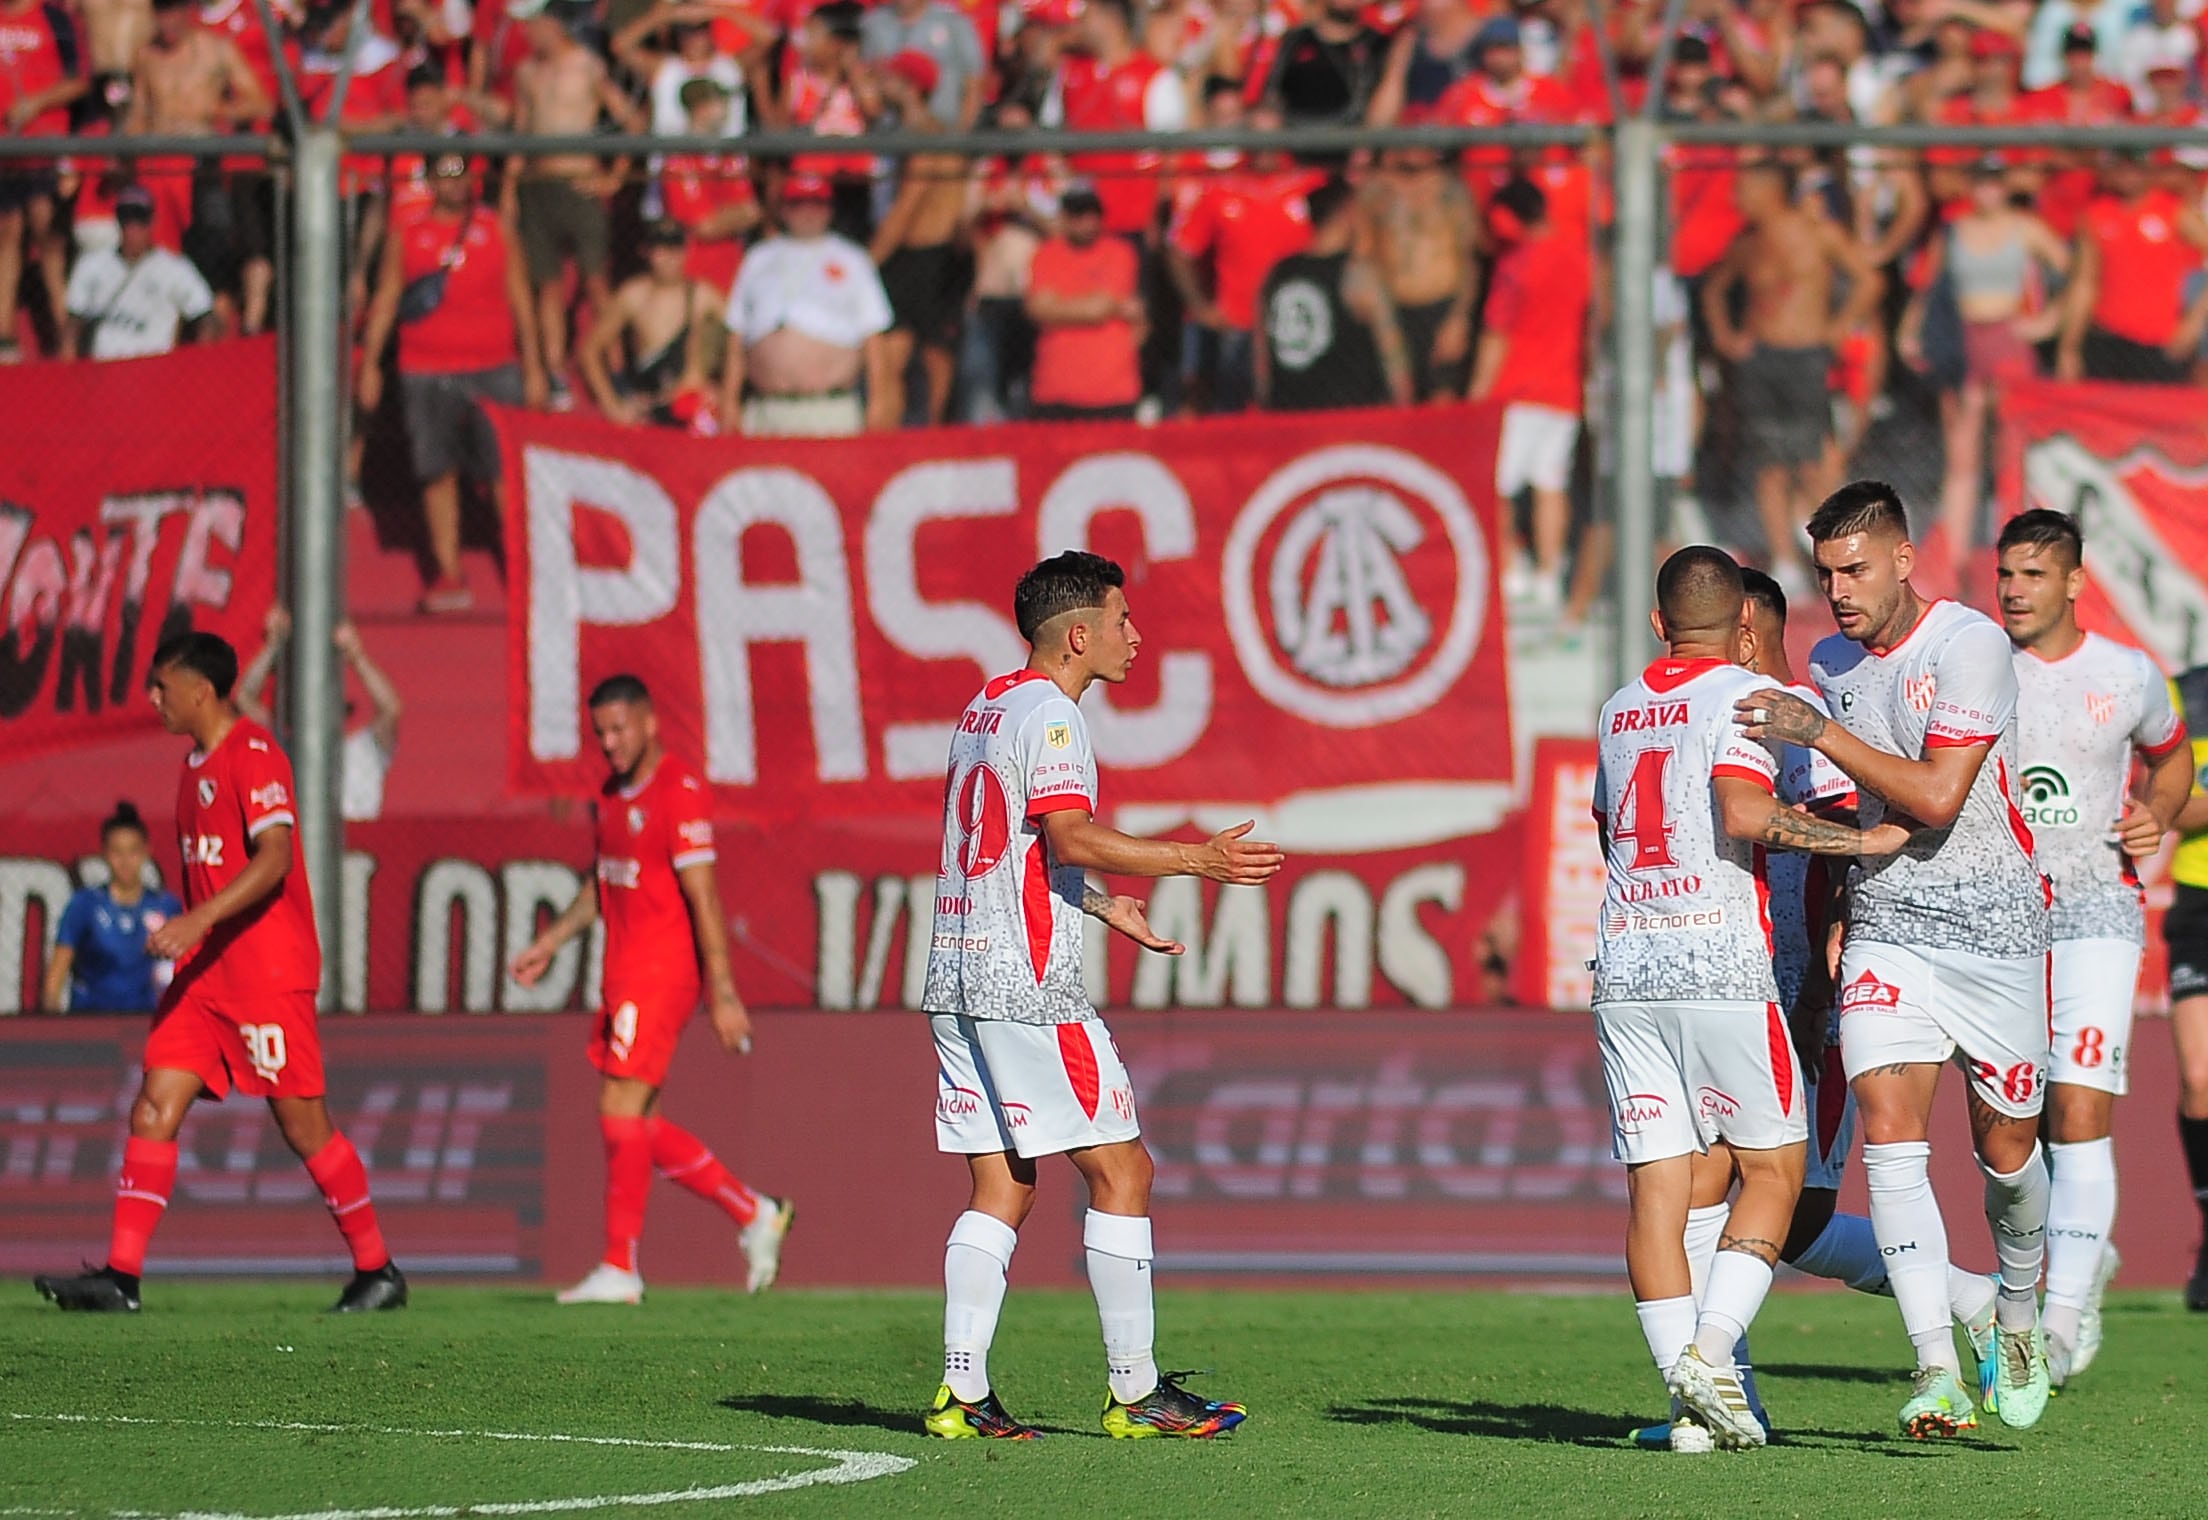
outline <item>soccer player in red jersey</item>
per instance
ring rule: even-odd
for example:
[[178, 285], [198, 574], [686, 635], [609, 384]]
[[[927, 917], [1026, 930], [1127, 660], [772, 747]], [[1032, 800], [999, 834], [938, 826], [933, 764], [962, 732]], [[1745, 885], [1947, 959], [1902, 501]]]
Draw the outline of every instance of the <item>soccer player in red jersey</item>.
[[409, 1291], [378, 1226], [362, 1161], [328, 1114], [315, 1002], [322, 967], [307, 874], [296, 842], [292, 767], [266, 728], [240, 715], [231, 700], [239, 664], [233, 647], [210, 632], [188, 632], [164, 641], [154, 653], [147, 687], [165, 728], [196, 742], [184, 765], [176, 811], [186, 911], [152, 930], [148, 950], [179, 963], [148, 1040], [119, 1181], [107, 1264], [76, 1277], [38, 1277], [37, 1291], [64, 1309], [137, 1312], [147, 1245], [168, 1204], [180, 1164], [177, 1137], [191, 1104], [203, 1094], [220, 1101], [231, 1090], [266, 1098], [286, 1143], [302, 1159], [351, 1250], [355, 1273], [334, 1308], [339, 1312], [391, 1309], [405, 1305]]
[[621, 674], [601, 682], [588, 697], [592, 725], [611, 771], [598, 803], [596, 879], [513, 963], [513, 975], [526, 987], [541, 978], [561, 948], [603, 915], [606, 925], [603, 1000], [589, 1055], [603, 1076], [598, 1113], [607, 1159], [605, 1257], [581, 1282], [557, 1295], [560, 1303], [640, 1303], [644, 1289], [637, 1253], [653, 1169], [721, 1208], [739, 1225], [749, 1291], [757, 1293], [774, 1283], [794, 1206], [755, 1192], [733, 1176], [699, 1139], [659, 1115], [659, 1094], [683, 1029], [706, 994], [714, 1030], [725, 1050], [747, 1053], [751, 1022], [733, 981], [714, 869], [716, 855], [707, 788], [694, 769], [667, 755], [660, 744], [653, 704], [643, 681]]

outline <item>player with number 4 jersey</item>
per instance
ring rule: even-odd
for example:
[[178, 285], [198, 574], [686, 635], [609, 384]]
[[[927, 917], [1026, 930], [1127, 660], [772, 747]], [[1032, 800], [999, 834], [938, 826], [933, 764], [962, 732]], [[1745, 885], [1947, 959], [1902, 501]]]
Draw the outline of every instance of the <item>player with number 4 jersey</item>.
[[[2100, 1300], [2119, 1263], [2111, 1236], [2118, 1195], [2111, 1125], [2114, 1100], [2125, 1092], [2133, 1007], [2144, 942], [2144, 905], [2134, 860], [2153, 856], [2184, 807], [2192, 785], [2188, 735], [2159, 667], [2143, 651], [2082, 630], [2075, 610], [2085, 580], [2080, 529], [2068, 514], [2038, 508], [2010, 520], [1998, 540], [2000, 613], [2015, 650], [2023, 811], [2054, 892], [2050, 1080], [2046, 1127], [2051, 1186], [2045, 1288], [2045, 1323], [2051, 1382], [2058, 1387], [2096, 1358], [2101, 1340]], [[2146, 768], [2137, 795], [2126, 795], [2136, 757]]]
[[165, 641], [153, 654], [147, 687], [165, 727], [196, 742], [182, 770], [176, 813], [186, 911], [150, 931], [148, 951], [177, 962], [177, 971], [158, 1008], [143, 1058], [144, 1076], [132, 1109], [108, 1258], [101, 1268], [73, 1277], [39, 1277], [36, 1289], [64, 1309], [135, 1312], [140, 1306], [140, 1279], [150, 1237], [168, 1205], [179, 1167], [178, 1133], [194, 1100], [237, 1092], [266, 1099], [287, 1144], [305, 1163], [350, 1248], [355, 1273], [335, 1307], [340, 1312], [397, 1308], [407, 1302], [407, 1286], [381, 1235], [361, 1159], [328, 1115], [316, 1010], [321, 962], [306, 869], [296, 844], [295, 783], [288, 760], [265, 727], [240, 716], [230, 700], [239, 669], [234, 649], [216, 635], [192, 631]]

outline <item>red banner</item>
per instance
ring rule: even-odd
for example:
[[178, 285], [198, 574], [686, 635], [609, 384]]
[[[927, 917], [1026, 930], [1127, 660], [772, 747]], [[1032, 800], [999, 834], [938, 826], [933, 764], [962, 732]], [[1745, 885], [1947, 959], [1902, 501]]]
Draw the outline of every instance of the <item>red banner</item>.
[[1524, 825], [1522, 875], [1526, 900], [1525, 925], [1515, 966], [1516, 998], [1528, 1006], [1579, 1009], [1590, 1005], [1596, 927], [1605, 887], [1606, 867], [1591, 813], [1594, 780], [1599, 757], [1594, 740], [1543, 738], [1536, 745], [1532, 794]]
[[[1101, 1005], [1144, 1008], [1315, 1007], [1344, 1010], [1451, 1006], [1501, 997], [1488, 946], [1520, 853], [1515, 817], [1487, 832], [1432, 845], [1346, 854], [1301, 854], [1267, 887], [1225, 890], [1191, 879], [1130, 885], [1148, 897], [1153, 925], [1189, 946], [1183, 957], [1150, 956], [1101, 931], [1091, 937], [1092, 992]], [[337, 917], [344, 950], [338, 1004], [349, 1011], [547, 1012], [596, 1006], [601, 948], [597, 936], [563, 953], [540, 985], [523, 989], [504, 968], [584, 883], [592, 842], [583, 822], [402, 819], [351, 826]], [[739, 987], [758, 1008], [916, 1009], [931, 938], [936, 845], [934, 820], [861, 819], [776, 827], [737, 823], [723, 834], [720, 869]], [[0, 850], [0, 1014], [36, 1007], [41, 973], [57, 919], [75, 885], [96, 873], [87, 856], [98, 827], [90, 817], [76, 823], [18, 822]], [[152, 814], [156, 858], [174, 880], [173, 832]]]
[[657, 690], [671, 746], [698, 759], [729, 810], [760, 820], [938, 813], [949, 725], [983, 680], [1026, 659], [1008, 610], [1015, 579], [1041, 555], [1087, 546], [1120, 560], [1144, 647], [1131, 681], [1086, 700], [1109, 805], [1148, 807], [1146, 832], [1201, 805], [1207, 819], [1285, 807], [1312, 843], [1353, 822], [1364, 834], [1339, 848], [1412, 848], [1491, 827], [1512, 776], [1502, 618], [1496, 597], [1491, 408], [1361, 413], [1320, 430], [1307, 418], [1265, 417], [1178, 425], [948, 430], [825, 441], [697, 440], [519, 412], [497, 414], [510, 482], [507, 542], [519, 610], [509, 623], [511, 782], [520, 793], [593, 793], [601, 780], [581, 697], [602, 676], [634, 670]]
[[249, 647], [261, 614], [275, 595], [276, 494], [275, 340], [264, 338], [208, 345], [147, 359], [0, 367], [0, 662], [0, 748], [15, 756], [76, 746], [143, 729], [142, 688], [146, 659], [161, 638], [190, 627], [209, 629]]

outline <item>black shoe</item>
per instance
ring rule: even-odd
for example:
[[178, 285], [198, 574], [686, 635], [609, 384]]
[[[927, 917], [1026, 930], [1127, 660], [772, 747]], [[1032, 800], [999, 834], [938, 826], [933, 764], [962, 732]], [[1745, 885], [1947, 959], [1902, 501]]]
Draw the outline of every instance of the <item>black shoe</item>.
[[394, 1261], [373, 1272], [356, 1272], [331, 1311], [337, 1313], [367, 1312], [402, 1308], [409, 1302], [408, 1284]]
[[72, 1277], [37, 1276], [32, 1283], [41, 1296], [67, 1311], [136, 1313], [141, 1309], [140, 1278], [103, 1266]]
[[2204, 1241], [2196, 1259], [2194, 1271], [2185, 1289], [2185, 1303], [2188, 1310], [2195, 1312], [2208, 1312], [2208, 1241]]

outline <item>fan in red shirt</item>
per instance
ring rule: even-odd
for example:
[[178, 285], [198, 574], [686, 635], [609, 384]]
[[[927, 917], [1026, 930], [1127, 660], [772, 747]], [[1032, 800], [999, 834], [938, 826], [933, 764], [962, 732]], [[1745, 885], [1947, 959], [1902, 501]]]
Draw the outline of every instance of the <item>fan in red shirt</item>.
[[[0, 0], [0, 134], [43, 136], [67, 132], [70, 106], [87, 91], [75, 27], [65, 9], [49, 0]], [[57, 172], [52, 164], [25, 160], [0, 164], [0, 363], [19, 358], [17, 331], [19, 285], [26, 246], [37, 249], [51, 308], [61, 310], [68, 237], [55, 237]]]
[[[743, 259], [746, 237], [761, 223], [762, 215], [748, 160], [738, 153], [670, 154], [661, 167], [661, 190], [667, 216], [685, 228], [690, 236], [685, 272], [692, 279], [714, 286], [725, 299]], [[729, 104], [729, 92], [717, 80], [703, 77], [686, 80], [679, 90], [690, 136], [709, 138], [721, 137]]]
[[[2031, 123], [2035, 118], [2018, 88], [2022, 52], [2016, 40], [1998, 32], [1982, 30], [1971, 37], [1972, 83], [1968, 92], [1945, 101], [1937, 110], [1936, 121], [1948, 125], [2017, 126]], [[1925, 150], [1929, 189], [1936, 204], [1966, 205], [1969, 197], [1968, 169], [1982, 153], [1972, 147], [1938, 147]], [[2044, 155], [2025, 148], [2004, 152], [2014, 171], [2044, 161]], [[2028, 176], [2014, 180], [2020, 189], [2027, 187]]]
[[[1139, 48], [1128, 0], [1091, 0], [1079, 22], [1081, 52], [1064, 58], [1058, 80], [1063, 112], [1061, 124], [1069, 131], [1177, 131], [1187, 126], [1188, 104], [1179, 75]], [[1147, 237], [1156, 229], [1164, 156], [1152, 151], [1139, 153], [1082, 153], [1068, 157], [1073, 171], [1092, 180], [1105, 208], [1105, 232], [1122, 236]]]
[[[2130, 92], [2122, 85], [2095, 73], [2096, 33], [2090, 22], [2069, 27], [2062, 44], [2064, 79], [2050, 86], [2024, 94], [2021, 105], [2028, 120], [2066, 126], [2102, 126], [2124, 122], [2132, 116]], [[2065, 154], [2060, 157], [2036, 203], [2037, 214], [2059, 235], [2068, 238], [2075, 233], [2080, 215], [2096, 193], [2097, 177], [2089, 161], [2081, 155]]]
[[2186, 287], [2208, 251], [2208, 220], [2170, 191], [2153, 185], [2144, 155], [2111, 154], [2102, 174], [2105, 193], [2085, 208], [2056, 360], [2060, 378], [2181, 385], [2190, 379], [2208, 317], [2208, 297], [2186, 305]]
[[760, 1195], [733, 1176], [701, 1141], [659, 1114], [659, 1095], [681, 1035], [705, 993], [716, 1037], [726, 1050], [749, 1051], [751, 1019], [734, 985], [715, 873], [716, 854], [708, 788], [692, 768], [664, 753], [649, 690], [633, 675], [615, 675], [597, 684], [587, 700], [592, 724], [611, 773], [598, 799], [596, 877], [512, 965], [513, 976], [525, 987], [542, 978], [562, 948], [603, 916], [606, 930], [602, 1001], [589, 1056], [602, 1075], [598, 1120], [607, 1157], [605, 1258], [579, 1284], [558, 1294], [560, 1303], [640, 1303], [644, 1292], [637, 1255], [653, 1169], [722, 1209], [739, 1226], [751, 1293], [773, 1284], [794, 1210], [790, 1202]]
[[[1473, 127], [1513, 124], [1550, 125], [1571, 123], [1582, 116], [1578, 101], [1558, 80], [1526, 72], [1520, 27], [1515, 19], [1505, 15], [1486, 22], [1472, 42], [1478, 70], [1449, 87], [1435, 107], [1434, 119], [1444, 124]], [[1469, 149], [1462, 158], [1468, 189], [1482, 207], [1511, 175], [1511, 153], [1506, 149]]]
[[285, 1141], [304, 1162], [350, 1248], [355, 1271], [335, 1307], [340, 1312], [392, 1309], [407, 1303], [407, 1286], [381, 1235], [361, 1159], [329, 1117], [316, 1012], [321, 963], [305, 865], [296, 846], [292, 767], [265, 727], [240, 716], [231, 699], [239, 668], [234, 648], [210, 632], [186, 632], [163, 641], [153, 654], [147, 689], [166, 729], [196, 741], [182, 771], [177, 814], [186, 911], [150, 932], [147, 949], [179, 966], [158, 1010], [143, 1058], [144, 1076], [133, 1104], [106, 1265], [75, 1277], [37, 1277], [36, 1290], [66, 1310], [137, 1312], [147, 1245], [168, 1204], [180, 1165], [177, 1137], [194, 1100], [237, 1092], [266, 1099]]

